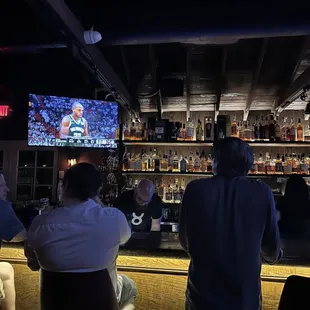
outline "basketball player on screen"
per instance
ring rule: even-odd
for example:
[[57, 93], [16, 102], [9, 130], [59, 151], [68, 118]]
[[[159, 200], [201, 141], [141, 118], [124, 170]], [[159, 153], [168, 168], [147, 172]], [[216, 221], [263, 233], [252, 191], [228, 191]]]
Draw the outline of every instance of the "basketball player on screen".
[[60, 133], [60, 138], [79, 138], [84, 137], [90, 138], [88, 134], [88, 124], [85, 118], [81, 117], [83, 116], [83, 109], [84, 111], [83, 105], [78, 102], [74, 102], [72, 106], [72, 114], [66, 116], [62, 119]]

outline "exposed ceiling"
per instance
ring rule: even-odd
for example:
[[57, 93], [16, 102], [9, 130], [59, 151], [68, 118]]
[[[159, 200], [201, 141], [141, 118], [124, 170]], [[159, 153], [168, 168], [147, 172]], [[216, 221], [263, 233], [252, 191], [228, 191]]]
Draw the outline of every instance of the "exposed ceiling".
[[[276, 19], [272, 8], [251, 7], [251, 11], [245, 11], [245, 7], [227, 6], [225, 12], [220, 6], [207, 9], [193, 5], [191, 10], [180, 5], [178, 13], [175, 7], [151, 7], [138, 8], [131, 4], [116, 2], [105, 3], [93, 0], [83, 1], [66, 0], [67, 5], [80, 21], [85, 30], [94, 26], [104, 37], [96, 46], [111, 66], [131, 95], [132, 101], [138, 98], [141, 112], [154, 112], [161, 108], [165, 111], [185, 111], [189, 108], [193, 111], [212, 111], [216, 109], [224, 111], [249, 110], [272, 110], [280, 104], [285, 104], [286, 92], [292, 82], [302, 75], [310, 66], [310, 41], [307, 36], [310, 32], [308, 25], [308, 14], [301, 10], [298, 15], [281, 6], [281, 9], [291, 16], [278, 14], [283, 20]], [[7, 8], [1, 11], [0, 22], [1, 29], [0, 52], [0, 61], [2, 65], [1, 82], [43, 92], [76, 96], [88, 96], [94, 88], [99, 87], [99, 82], [73, 57], [74, 49], [55, 25], [42, 21], [24, 1], [18, 0], [13, 4], [6, 4]], [[305, 102], [298, 99], [285, 108], [289, 109], [305, 109]], [[260, 21], [253, 18], [253, 8], [257, 17], [263, 15], [264, 19]], [[171, 83], [171, 78], [178, 79], [179, 83]], [[51, 31], [54, 26], [55, 32]]]

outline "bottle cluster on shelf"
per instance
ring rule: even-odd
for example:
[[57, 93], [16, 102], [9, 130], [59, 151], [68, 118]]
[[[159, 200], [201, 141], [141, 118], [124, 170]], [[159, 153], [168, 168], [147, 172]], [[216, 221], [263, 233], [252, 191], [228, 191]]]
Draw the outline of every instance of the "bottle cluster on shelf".
[[[180, 154], [176, 151], [171, 150], [167, 153], [160, 154], [157, 148], [151, 148], [148, 153], [146, 149], [143, 149], [141, 153], [130, 153], [126, 151], [123, 158], [123, 171], [147, 172], [196, 173], [212, 173], [212, 159], [210, 154], [206, 154], [203, 150], [201, 153], [198, 151], [187, 154]], [[259, 156], [255, 155], [254, 162], [249, 173], [252, 174], [265, 174], [269, 175], [276, 174], [285, 174], [285, 175], [294, 173], [307, 175], [310, 173], [309, 169], [310, 165], [310, 153], [308, 156], [304, 153], [298, 154], [294, 152], [282, 154], [279, 153], [272, 156], [268, 151], [263, 155], [262, 151]]]
[[231, 137], [237, 137], [246, 141], [267, 141], [276, 142], [289, 141], [293, 142], [298, 141], [310, 141], [310, 133], [309, 126], [304, 132], [304, 128], [300, 118], [299, 117], [298, 122], [292, 117], [289, 122], [287, 117], [282, 117], [282, 122], [276, 121], [271, 114], [270, 117], [263, 118], [263, 115], [259, 121], [258, 117], [249, 121], [243, 122], [242, 121], [238, 122], [234, 119], [231, 125]]
[[187, 123], [175, 122], [169, 122], [168, 120], [152, 121], [147, 124], [145, 123], [134, 122], [128, 123], [126, 119], [123, 129], [123, 137], [125, 141], [131, 140], [136, 141], [196, 141], [208, 141], [213, 140], [213, 121], [210, 117], [206, 117], [204, 126], [200, 120], [198, 120], [196, 126], [189, 117]]
[[194, 153], [191, 153], [187, 155], [181, 155], [176, 151], [171, 150], [166, 154], [160, 154], [157, 148], [152, 148], [149, 152], [145, 149], [140, 153], [135, 153], [137, 154], [126, 152], [124, 153], [123, 162], [123, 171], [141, 171], [164, 172], [179, 172], [183, 173], [190, 172], [212, 172], [212, 162], [211, 155], [206, 155], [203, 150], [201, 155], [198, 150]]
[[214, 126], [214, 120], [210, 117], [203, 117], [203, 122], [199, 119], [194, 123], [189, 117], [186, 123], [174, 121], [164, 120], [157, 121], [153, 120], [148, 123], [143, 123], [133, 122], [129, 123], [126, 121], [123, 127], [123, 137], [126, 142], [132, 140], [137, 141], [210, 141], [230, 136], [237, 137], [246, 141], [267, 141], [276, 142], [289, 141], [293, 142], [298, 141], [306, 141], [310, 142], [310, 125], [305, 128], [300, 118], [293, 118], [283, 117], [277, 120], [273, 115], [256, 117], [246, 121], [237, 121], [235, 116], [231, 119], [229, 115], [219, 115], [217, 118], [217, 127]]

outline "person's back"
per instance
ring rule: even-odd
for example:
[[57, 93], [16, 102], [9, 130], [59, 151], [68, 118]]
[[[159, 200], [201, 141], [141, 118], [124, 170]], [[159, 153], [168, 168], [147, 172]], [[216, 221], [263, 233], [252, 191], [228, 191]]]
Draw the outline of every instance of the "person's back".
[[261, 254], [270, 263], [275, 263], [279, 256], [279, 238], [273, 196], [268, 186], [255, 180], [245, 178], [246, 173], [242, 174], [237, 172], [231, 174], [220, 173], [215, 177], [208, 179], [195, 180], [188, 185], [182, 202], [180, 220], [180, 240], [183, 247], [189, 254], [191, 259], [189, 270], [187, 293], [187, 309], [198, 309], [245, 310], [260, 309], [260, 286]]

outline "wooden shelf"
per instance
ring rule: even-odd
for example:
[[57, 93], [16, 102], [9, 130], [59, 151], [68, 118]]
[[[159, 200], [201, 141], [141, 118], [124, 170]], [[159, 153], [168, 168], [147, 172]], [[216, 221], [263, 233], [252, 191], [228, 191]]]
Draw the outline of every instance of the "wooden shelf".
[[[169, 172], [161, 171], [157, 172], [149, 171], [122, 171], [123, 174], [140, 175], [153, 175], [182, 176], [209, 176], [209, 177], [213, 176], [213, 173], [203, 172], [188, 172], [184, 173], [178, 172]], [[248, 174], [247, 177], [258, 178], [282, 178], [289, 177], [293, 174]], [[310, 174], [308, 175], [301, 175], [302, 177], [306, 177], [310, 178]]]
[[[213, 146], [214, 141], [204, 141], [200, 142], [196, 141], [171, 141], [167, 142], [155, 141], [137, 141], [131, 140], [133, 141], [123, 141], [123, 144], [127, 146], [170, 146], [191, 147], [189, 146], [198, 147], [209, 147]], [[253, 147], [310, 147], [310, 142], [295, 142], [285, 141], [281, 142], [259, 141], [248, 141], [249, 145]]]

